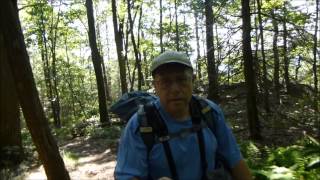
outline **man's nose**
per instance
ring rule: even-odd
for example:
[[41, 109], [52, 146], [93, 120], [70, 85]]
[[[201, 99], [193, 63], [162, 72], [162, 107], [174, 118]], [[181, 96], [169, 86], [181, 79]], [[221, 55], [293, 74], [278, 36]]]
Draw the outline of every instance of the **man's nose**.
[[174, 90], [180, 90], [180, 84], [178, 83], [181, 83], [176, 80], [172, 80], [174, 81], [171, 81], [171, 89]]

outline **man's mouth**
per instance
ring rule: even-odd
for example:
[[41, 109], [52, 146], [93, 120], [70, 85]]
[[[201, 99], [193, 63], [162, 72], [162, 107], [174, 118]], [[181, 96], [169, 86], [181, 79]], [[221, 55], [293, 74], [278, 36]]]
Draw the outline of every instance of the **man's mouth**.
[[175, 99], [171, 99], [170, 101], [175, 102], [179, 101], [183, 101], [183, 99], [181, 98], [173, 98]]

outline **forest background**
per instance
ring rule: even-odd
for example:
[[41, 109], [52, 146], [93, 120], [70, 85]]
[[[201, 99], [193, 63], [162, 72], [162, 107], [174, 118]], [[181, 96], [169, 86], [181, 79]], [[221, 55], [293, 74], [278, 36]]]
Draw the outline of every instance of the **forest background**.
[[[0, 127], [0, 176], [6, 178], [21, 177], [42, 163], [48, 179], [70, 178], [69, 172], [79, 170], [80, 159], [99, 153], [104, 163], [114, 161], [117, 143], [124, 125], [108, 108], [124, 93], [140, 90], [152, 93], [152, 79], [149, 70], [151, 60], [165, 50], [175, 50], [184, 52], [190, 56], [194, 67], [196, 76], [194, 93], [217, 102], [223, 108], [228, 123], [233, 130], [239, 142], [243, 154], [257, 179], [310, 179], [319, 178], [320, 171], [319, 116], [319, 82], [318, 78], [320, 61], [319, 40], [319, 0], [221, 0], [189, 1], [173, 0], [143, 1], [124, 0], [48, 1], [22, 0], [17, 2], [6, 0], [1, 7], [1, 77], [0, 108], [1, 112]], [[21, 46], [17, 48], [13, 42], [19, 42]], [[92, 178], [99, 177], [98, 173], [93, 173]], [[87, 142], [88, 148], [80, 147]], [[89, 177], [90, 173], [78, 177]]]

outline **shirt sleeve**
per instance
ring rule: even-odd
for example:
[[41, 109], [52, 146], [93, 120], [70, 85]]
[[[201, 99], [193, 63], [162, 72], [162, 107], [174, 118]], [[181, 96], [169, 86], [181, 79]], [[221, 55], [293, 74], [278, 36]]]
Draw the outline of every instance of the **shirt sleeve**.
[[130, 118], [128, 123], [121, 136], [120, 141], [117, 157], [117, 163], [115, 169], [115, 179], [120, 180], [125, 180], [130, 179], [134, 177], [137, 177], [141, 179], [145, 179], [148, 174], [147, 151], [146, 147], [139, 133], [138, 129], [139, 125], [137, 113]]
[[217, 153], [220, 154], [227, 163], [230, 168], [233, 168], [242, 158], [242, 156], [239, 147], [233, 134], [231, 130], [228, 126], [225, 121], [224, 115], [220, 107], [214, 103], [208, 100], [209, 104], [213, 109], [215, 111], [213, 111], [215, 119], [215, 126], [216, 124], [215, 130], [216, 130], [215, 134], [217, 141], [218, 144], [217, 149]]

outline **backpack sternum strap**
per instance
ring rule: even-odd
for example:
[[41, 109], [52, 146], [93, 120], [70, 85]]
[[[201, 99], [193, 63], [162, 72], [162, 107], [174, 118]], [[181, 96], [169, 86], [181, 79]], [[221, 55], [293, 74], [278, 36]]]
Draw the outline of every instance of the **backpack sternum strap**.
[[168, 141], [175, 138], [184, 138], [191, 134], [195, 133], [199, 131], [203, 128], [205, 128], [208, 126], [204, 123], [200, 123], [202, 124], [194, 124], [192, 127], [188, 128], [183, 128], [179, 131], [174, 133], [170, 133], [165, 136], [163, 136], [156, 138], [156, 143], [161, 143], [165, 141]]

